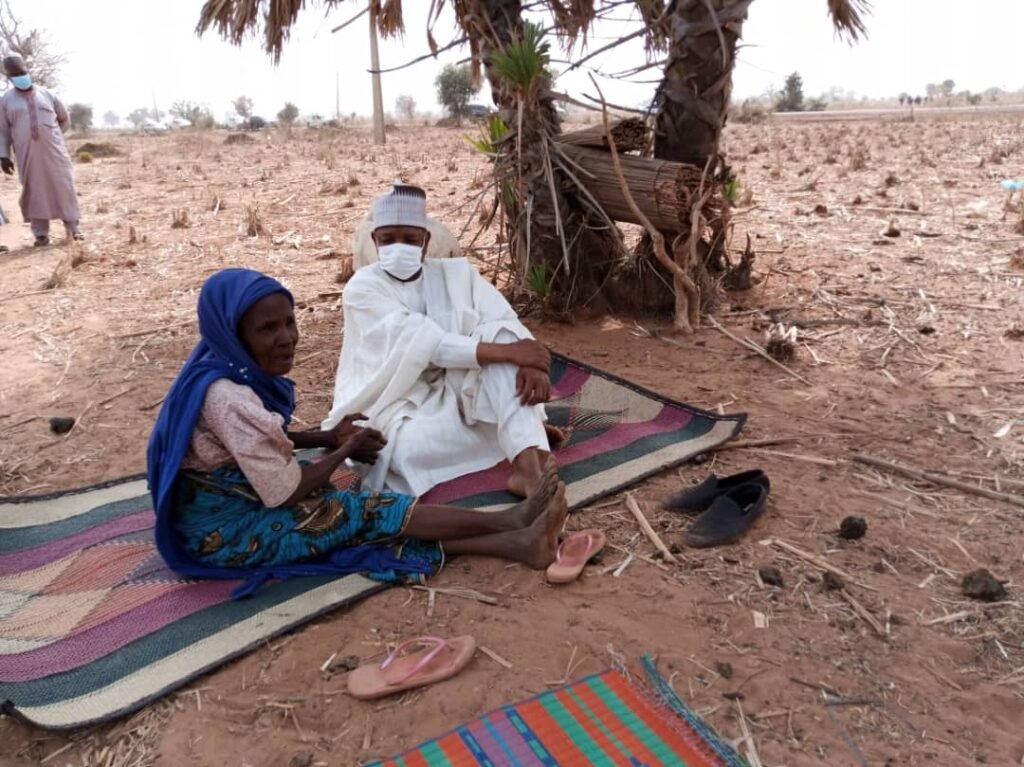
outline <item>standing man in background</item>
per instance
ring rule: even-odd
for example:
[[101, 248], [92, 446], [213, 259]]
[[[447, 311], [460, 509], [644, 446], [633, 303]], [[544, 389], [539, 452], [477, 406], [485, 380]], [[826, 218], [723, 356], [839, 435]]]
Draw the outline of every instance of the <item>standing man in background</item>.
[[0, 99], [0, 167], [6, 175], [13, 175], [14, 165], [10, 158], [12, 147], [18, 164], [18, 172], [22, 186], [20, 205], [25, 220], [30, 222], [35, 247], [48, 245], [50, 220], [58, 219], [63, 222], [69, 238], [79, 241], [85, 239], [79, 230], [80, 211], [73, 180], [72, 163], [63, 139], [63, 132], [69, 125], [68, 113], [60, 100], [46, 89], [33, 84], [23, 58], [17, 54], [3, 58], [4, 71], [13, 87]]

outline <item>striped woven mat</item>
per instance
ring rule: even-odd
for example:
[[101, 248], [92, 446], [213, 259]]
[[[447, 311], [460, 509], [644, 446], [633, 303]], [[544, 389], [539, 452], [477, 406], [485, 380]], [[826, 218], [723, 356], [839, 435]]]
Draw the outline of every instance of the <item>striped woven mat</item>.
[[677, 697], [649, 660], [644, 661], [650, 684], [642, 687], [619, 670], [609, 670], [490, 713], [400, 755], [367, 766], [372, 767], [467, 767], [472, 765], [530, 767], [607, 767], [620, 765], [634, 767], [748, 767], [746, 762]]
[[[271, 638], [323, 613], [381, 590], [381, 585], [359, 576], [296, 578], [270, 585], [252, 597], [232, 602], [230, 595], [238, 581], [186, 581], [167, 569], [154, 548], [151, 502], [143, 477], [130, 477], [117, 482], [43, 496], [0, 499], [0, 710], [50, 729], [75, 727], [124, 715]], [[564, 429], [567, 439], [557, 454], [571, 505], [577, 508], [729, 440], [742, 428], [743, 416], [718, 416], [672, 401], [562, 356], [553, 364], [553, 399], [548, 408], [551, 421]], [[503, 490], [509, 471], [507, 464], [441, 485], [426, 497], [430, 502], [498, 509], [513, 499]]]

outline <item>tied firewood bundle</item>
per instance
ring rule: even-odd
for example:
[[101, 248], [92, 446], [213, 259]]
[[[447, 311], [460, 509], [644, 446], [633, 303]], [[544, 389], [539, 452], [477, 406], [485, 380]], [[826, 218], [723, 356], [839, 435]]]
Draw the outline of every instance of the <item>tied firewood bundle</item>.
[[[705, 223], [717, 222], [722, 214], [722, 202], [719, 195], [711, 194], [712, 182], [705, 179], [702, 168], [686, 164], [620, 154], [623, 176], [638, 206], [652, 224], [662, 232], [690, 232], [694, 204], [698, 203]], [[561, 150], [570, 161], [574, 171], [587, 187], [591, 195], [612, 220], [638, 224], [643, 223], [635, 214], [624, 195], [609, 152], [585, 146], [563, 145]]]
[[[610, 129], [617, 148], [620, 153], [635, 152], [642, 152], [648, 147], [650, 138], [650, 129], [642, 118], [628, 118], [617, 121]], [[608, 150], [608, 142], [603, 126], [597, 125], [580, 130], [561, 134], [554, 137], [556, 143], [585, 147]]]

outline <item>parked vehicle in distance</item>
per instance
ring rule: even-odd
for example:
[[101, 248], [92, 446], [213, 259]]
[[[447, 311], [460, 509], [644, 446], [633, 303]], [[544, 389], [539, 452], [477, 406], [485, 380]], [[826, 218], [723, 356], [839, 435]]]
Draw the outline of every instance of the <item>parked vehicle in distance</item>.
[[476, 119], [482, 119], [488, 117], [491, 113], [492, 110], [486, 106], [481, 104], [469, 104], [468, 107], [469, 117]]
[[144, 122], [142, 128], [144, 134], [151, 135], [160, 135], [168, 133], [168, 126], [161, 121], [155, 120], [151, 118], [147, 118]]
[[305, 126], [312, 128], [320, 128], [324, 126], [325, 122], [325, 118], [317, 113], [309, 116], [304, 119]]

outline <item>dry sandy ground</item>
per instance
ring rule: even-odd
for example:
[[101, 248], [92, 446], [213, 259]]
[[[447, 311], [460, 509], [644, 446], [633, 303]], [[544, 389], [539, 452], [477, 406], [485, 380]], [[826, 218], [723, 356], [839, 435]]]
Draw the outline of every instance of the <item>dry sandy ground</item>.
[[[792, 438], [787, 444], [719, 452], [710, 462], [668, 472], [634, 490], [657, 530], [672, 544], [688, 521], [657, 509], [662, 494], [706, 475], [759, 466], [770, 472], [773, 489], [769, 512], [742, 544], [713, 551], [680, 550], [678, 565], [657, 565], [636, 557], [617, 578], [609, 571], [631, 552], [650, 558], [654, 551], [617, 498], [572, 518], [571, 527], [599, 525], [615, 545], [580, 583], [551, 589], [538, 573], [492, 561], [462, 559], [435, 579], [494, 595], [497, 607], [439, 595], [431, 614], [425, 593], [396, 588], [280, 638], [125, 721], [75, 734], [48, 734], [0, 719], [0, 765], [60, 764], [349, 765], [407, 747], [489, 709], [606, 667], [616, 657], [655, 653], [678, 691], [726, 737], [740, 738], [742, 715], [752, 737], [740, 747], [767, 765], [1019, 765], [1024, 754], [1023, 508], [855, 464], [855, 451], [950, 474], [973, 486], [1024, 494], [1021, 406], [1024, 241], [998, 181], [1022, 173], [1024, 142], [1019, 121], [994, 120], [738, 126], [728, 129], [728, 148], [749, 198], [738, 212], [736, 246], [752, 233], [761, 285], [727, 298], [716, 318], [734, 333], [763, 343], [766, 313], [785, 322], [817, 320], [800, 329], [791, 376], [709, 326], [676, 343], [638, 335], [633, 322], [610, 319], [556, 325], [529, 319], [539, 336], [557, 349], [695, 405], [751, 414], [743, 439]], [[127, 155], [76, 167], [88, 243], [33, 251], [21, 224], [5, 227], [0, 296], [0, 494], [43, 492], [140, 471], [157, 404], [197, 336], [192, 313], [203, 278], [225, 265], [249, 265], [283, 278], [299, 298], [304, 339], [299, 361], [300, 419], [313, 424], [326, 410], [341, 331], [336, 278], [355, 222], [370, 199], [397, 175], [428, 187], [431, 210], [459, 228], [487, 168], [455, 131], [403, 128], [381, 149], [359, 131], [260, 136], [254, 144], [227, 146], [223, 134], [109, 138]], [[396, 638], [469, 632], [509, 662], [508, 669], [481, 653], [457, 680], [400, 699], [365, 705], [344, 696], [344, 674], [319, 671], [330, 655], [375, 658]], [[980, 566], [1007, 582], [1009, 597], [993, 605], [969, 600], [961, 593], [961, 577]], [[779, 538], [847, 573], [850, 600], [824, 587], [818, 567], [764, 540]], [[867, 518], [868, 535], [855, 543], [838, 539], [836, 526], [849, 513]], [[67, 440], [48, 434], [46, 418], [57, 413], [83, 417]], [[764, 586], [757, 569], [777, 566], [785, 585]], [[15, 209], [16, 186], [8, 179], [0, 193], [7, 210]], [[247, 207], [263, 227], [255, 238], [247, 233]], [[893, 218], [902, 237], [879, 236]], [[57, 269], [59, 287], [39, 293]], [[188, 226], [171, 228], [183, 209]], [[825, 688], [841, 697], [826, 706]]]

